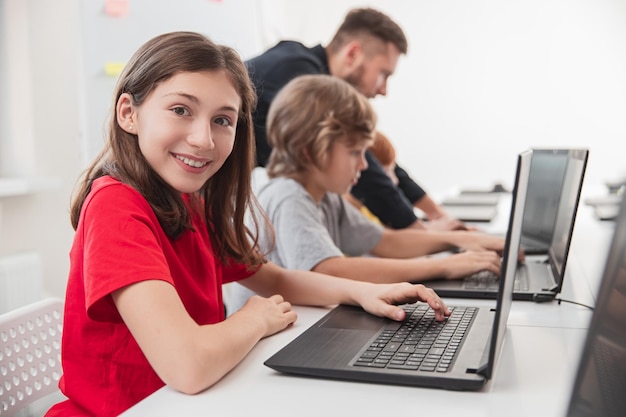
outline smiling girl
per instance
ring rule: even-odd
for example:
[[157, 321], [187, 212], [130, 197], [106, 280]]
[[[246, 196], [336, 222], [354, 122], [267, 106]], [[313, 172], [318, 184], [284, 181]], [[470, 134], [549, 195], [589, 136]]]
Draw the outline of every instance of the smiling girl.
[[[258, 222], [246, 229], [243, 217], [256, 218], [250, 188], [254, 151], [251, 117], [255, 96], [244, 65], [235, 50], [215, 44], [202, 35], [186, 31], [160, 35], [143, 45], [128, 62], [116, 86], [107, 143], [79, 183], [71, 211], [71, 222], [76, 231], [70, 255], [71, 264], [67, 287], [62, 347], [63, 374], [59, 386], [68, 399], [50, 408], [47, 416], [76, 415], [115, 416], [165, 385], [185, 393], [197, 393], [216, 383], [242, 360], [260, 339], [283, 330], [297, 319], [290, 303], [314, 305], [357, 304], [374, 314], [402, 321], [404, 313], [396, 304], [426, 300], [441, 321], [450, 312], [432, 290], [420, 285], [374, 285], [301, 271], [288, 271], [264, 259], [257, 246]], [[263, 296], [254, 296], [237, 312], [225, 320], [221, 285], [238, 280]], [[269, 225], [262, 230], [271, 235]]]

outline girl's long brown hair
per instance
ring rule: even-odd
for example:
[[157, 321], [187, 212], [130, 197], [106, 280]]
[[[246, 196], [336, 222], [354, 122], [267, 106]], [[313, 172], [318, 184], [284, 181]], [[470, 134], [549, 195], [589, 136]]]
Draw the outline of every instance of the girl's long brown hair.
[[[155, 37], [139, 48], [125, 67], [118, 81], [111, 109], [107, 141], [103, 149], [79, 181], [71, 208], [72, 227], [77, 228], [82, 207], [95, 179], [108, 174], [138, 190], [148, 200], [167, 235], [175, 239], [185, 230], [191, 228], [190, 213], [180, 193], [163, 181], [146, 161], [139, 148], [137, 137], [126, 132], [118, 124], [115, 110], [118, 99], [124, 93], [129, 93], [138, 107], [158, 84], [181, 72], [224, 71], [229, 77], [242, 100], [239, 114], [233, 151], [219, 171], [210, 178], [199, 191], [192, 196], [192, 207], [201, 207], [214, 246], [220, 260], [224, 262], [230, 258], [253, 266], [264, 262], [257, 250], [259, 220], [263, 220], [266, 227], [270, 227], [251, 193], [251, 172], [254, 166], [254, 139], [251, 113], [256, 103], [256, 97], [245, 66], [237, 53], [231, 48], [215, 44], [204, 36], [194, 32], [172, 32]], [[255, 232], [245, 226], [244, 219], [249, 214]]]

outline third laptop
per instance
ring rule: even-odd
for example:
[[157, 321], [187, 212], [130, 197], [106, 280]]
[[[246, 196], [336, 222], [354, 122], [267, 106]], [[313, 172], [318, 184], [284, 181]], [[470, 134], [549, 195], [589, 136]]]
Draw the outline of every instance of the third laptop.
[[[546, 252], [527, 250], [525, 262], [518, 267], [515, 279], [514, 299], [540, 302], [553, 300], [562, 288], [566, 265], [589, 152], [588, 149], [549, 150], [539, 149], [531, 149], [532, 159], [529, 177], [528, 192], [526, 197], [522, 233], [522, 247], [530, 246], [534, 237], [537, 244], [550, 239]], [[442, 297], [475, 298], [495, 298], [497, 294], [499, 276], [486, 271], [462, 279], [429, 281], [428, 285]], [[560, 184], [560, 189], [555, 189], [555, 184]]]
[[611, 245], [608, 254], [592, 318], [590, 323], [569, 402], [567, 417], [624, 417], [626, 410], [626, 397], [623, 392], [626, 385], [626, 214], [626, 199], [622, 198], [621, 207], [617, 217]]

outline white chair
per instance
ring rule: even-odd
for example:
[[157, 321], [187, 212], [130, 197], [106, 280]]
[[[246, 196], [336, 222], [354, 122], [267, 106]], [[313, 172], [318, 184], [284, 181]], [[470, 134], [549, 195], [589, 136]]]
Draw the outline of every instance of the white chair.
[[0, 416], [30, 415], [29, 406], [42, 398], [54, 393], [59, 393], [58, 382], [62, 373], [61, 362], [61, 338], [63, 319], [63, 301], [55, 298], [48, 298], [0, 315]]

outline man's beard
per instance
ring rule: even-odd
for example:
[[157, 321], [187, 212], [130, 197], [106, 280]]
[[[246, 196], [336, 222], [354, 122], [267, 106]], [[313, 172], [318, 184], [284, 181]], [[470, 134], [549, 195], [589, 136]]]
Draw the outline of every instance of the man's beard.
[[363, 89], [363, 86], [361, 81], [364, 73], [365, 73], [365, 68], [363, 64], [361, 64], [350, 74], [343, 79], [354, 87], [360, 92], [370, 98]]

